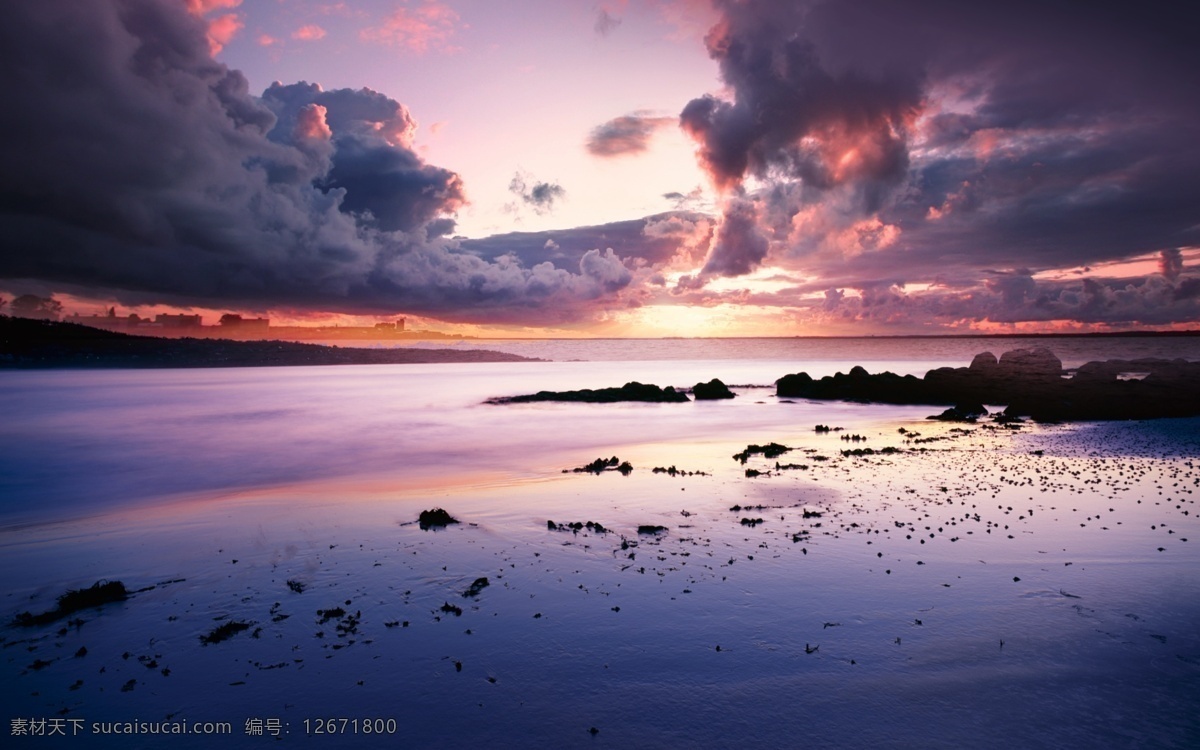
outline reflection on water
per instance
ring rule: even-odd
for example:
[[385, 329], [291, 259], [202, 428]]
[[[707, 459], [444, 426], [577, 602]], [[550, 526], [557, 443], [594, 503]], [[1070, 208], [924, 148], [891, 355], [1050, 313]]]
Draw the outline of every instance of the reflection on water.
[[966, 366], [974, 355], [988, 350], [997, 355], [1018, 348], [1045, 347], [1055, 352], [1068, 368], [1093, 360], [1152, 358], [1200, 360], [1200, 337], [963, 337], [933, 337], [666, 339], [536, 340], [487, 339], [451, 341], [373, 342], [354, 343], [359, 346], [490, 349], [523, 356], [558, 361], [731, 360], [765, 360], [793, 363], [797, 369], [807, 369], [811, 363], [834, 362], [843, 365], [906, 362], [917, 368], [913, 374], [922, 374], [929, 366]]
[[[845, 360], [736, 359], [713, 354], [708, 359], [212, 370], [0, 373], [0, 556], [5, 619], [24, 609], [45, 611], [62, 591], [108, 577], [138, 592], [130, 600], [86, 613], [75, 627], [5, 632], [0, 697], [16, 716], [70, 715], [105, 721], [175, 716], [242, 723], [247, 715], [278, 717], [292, 726], [291, 743], [358, 748], [362, 739], [298, 736], [306, 716], [395, 717], [406, 747], [487, 746], [509, 737], [522, 746], [565, 747], [598, 741], [630, 747], [789, 747], [952, 747], [1196, 747], [1200, 674], [1196, 419], [1027, 428], [1020, 433], [923, 421], [930, 408], [780, 401], [763, 385], [800, 368], [820, 376], [849, 366]], [[612, 386], [630, 380], [687, 386], [714, 377], [743, 386], [734, 401], [679, 404], [483, 404], [484, 398], [539, 390]], [[614, 454], [638, 467], [630, 476], [560, 472]], [[444, 505], [464, 523], [425, 533], [413, 522], [419, 510]], [[736, 450], [774, 440], [794, 448], [777, 459], [733, 460]], [[246, 622], [247, 630], [219, 646], [201, 646], [198, 637], [224, 622]], [[898, 372], [922, 372], [934, 363], [891, 351], [873, 359]], [[546, 521], [599, 521], [612, 532], [550, 530]], [[704, 475], [668, 476], [648, 469], [669, 464]], [[840, 451], [862, 446], [902, 450], [855, 457]], [[179, 748], [205, 748], [204, 738], [180, 737]], [[468, 586], [486, 575], [490, 586], [471, 596]], [[815, 433], [818, 422], [844, 427], [845, 432]], [[665, 526], [663, 534], [640, 534], [644, 524]]]
[[[516, 341], [494, 347], [530, 356], [594, 360], [527, 363], [189, 370], [0, 372], [0, 500], [0, 524], [75, 514], [124, 503], [188, 493], [356, 476], [386, 476], [411, 482], [438, 472], [534, 472], [636, 442], [770, 439], [772, 430], [825, 422], [882, 419], [898, 414], [921, 416], [926, 409], [809, 402], [779, 407], [771, 384], [782, 375], [802, 370], [821, 377], [861, 362], [872, 370], [921, 375], [933, 366], [962, 365], [978, 350], [1052, 344], [1068, 365], [1075, 358], [1185, 355], [1196, 339], [756, 339], [612, 341]], [[483, 405], [485, 398], [537, 391], [616, 386], [631, 380], [684, 387], [715, 377], [743, 387], [739, 399], [724, 403], [583, 405], [579, 404]]]
[[731, 383], [768, 383], [783, 373], [776, 363], [724, 362], [548, 363], [188, 370], [5, 373], [0, 406], [10, 418], [0, 428], [0, 512], [11, 521], [84, 512], [116, 504], [183, 493], [363, 475], [387, 475], [415, 480], [433, 473], [480, 471], [522, 472], [570, 460], [633, 442], [692, 439], [732, 432], [747, 434], [848, 411], [846, 404], [802, 405], [780, 410], [770, 389], [748, 389], [730, 403], [581, 405], [575, 404], [485, 406], [485, 398], [537, 390], [611, 386], [632, 379], [686, 386], [718, 375]]

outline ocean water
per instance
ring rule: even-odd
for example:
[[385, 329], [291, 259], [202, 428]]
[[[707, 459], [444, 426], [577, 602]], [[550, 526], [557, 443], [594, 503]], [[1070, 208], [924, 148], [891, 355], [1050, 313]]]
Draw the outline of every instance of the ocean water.
[[[952, 337], [763, 338], [594, 339], [488, 339], [447, 341], [363, 342], [363, 346], [404, 346], [418, 348], [451, 348], [488, 349], [554, 361], [625, 361], [730, 360], [787, 362], [798, 368], [824, 367], [824, 363], [860, 364], [872, 371], [891, 368], [921, 374], [931, 366], [967, 366], [974, 355], [989, 350], [997, 356], [1008, 350], [1043, 346], [1055, 352], [1067, 367], [1076, 367], [1088, 361], [1110, 359], [1162, 358], [1200, 360], [1200, 336], [1186, 337], [978, 337]], [[344, 342], [330, 342], [345, 346], [358, 346]]]
[[[632, 442], [692, 441], [738, 433], [752, 441], [779, 428], [830, 422], [886, 419], [901, 413], [920, 416], [930, 410], [814, 402], [778, 409], [771, 384], [785, 374], [801, 371], [820, 377], [861, 364], [869, 370], [921, 375], [935, 366], [965, 366], [976, 352], [1031, 346], [1029, 339], [756, 339], [542, 340], [459, 342], [450, 346], [494, 349], [552, 361], [531, 363], [170, 370], [0, 372], [0, 523], [26, 523], [184, 495], [295, 482], [384, 475], [411, 482], [449, 471], [536, 473], [572, 454], [612, 450]], [[632, 380], [684, 388], [716, 377], [731, 385], [754, 386], [732, 402], [683, 405], [627, 404], [605, 406], [558, 404], [499, 408], [482, 403], [488, 398], [538, 391], [616, 386]], [[1167, 338], [1042, 339], [1069, 367], [1097, 358], [1180, 357], [1200, 359], [1200, 338]]]
[[[131, 599], [44, 626], [0, 628], [0, 699], [13, 719], [67, 717], [92, 722], [192, 720], [230, 722], [234, 748], [274, 741], [245, 733], [252, 720], [281, 722], [281, 742], [316, 747], [363, 747], [362, 734], [314, 734], [314, 719], [392, 719], [399, 728], [387, 741], [407, 747], [811, 747], [1060, 748], [1200, 746], [1200, 468], [1200, 419], [1035, 427], [1015, 431], [927, 422], [931, 408], [778, 400], [770, 384], [791, 371], [823, 376], [855, 365], [915, 374], [1006, 348], [994, 340], [674, 340], [643, 342], [504, 342], [507, 351], [556, 361], [491, 364], [181, 370], [0, 372], [0, 618], [52, 609], [59, 593], [104, 579], [125, 581]], [[686, 387], [715, 377], [735, 385], [736, 400], [703, 404], [485, 404], [487, 398], [542, 390], [610, 386], [633, 380]], [[1068, 366], [1099, 357], [1187, 356], [1192, 339], [1066, 339], [1054, 349]], [[568, 470], [609, 455], [632, 462], [631, 475], [573, 473]], [[462, 523], [438, 532], [419, 529], [417, 513], [433, 506], [448, 508]], [[773, 441], [792, 449], [776, 459], [732, 457], [747, 446]], [[124, 748], [130, 739], [89, 732], [61, 745]], [[247, 625], [227, 642], [203, 645], [200, 638], [224, 622]], [[548, 522], [600, 521], [608, 532], [548, 529]], [[212, 738], [181, 735], [171, 746], [211, 748]], [[859, 457], [842, 454], [859, 446], [897, 451]], [[48, 744], [49, 737], [13, 737], [17, 746]], [[467, 589], [481, 576], [490, 584], [472, 596]], [[668, 465], [695, 474], [652, 473]], [[816, 434], [816, 423], [844, 429]]]

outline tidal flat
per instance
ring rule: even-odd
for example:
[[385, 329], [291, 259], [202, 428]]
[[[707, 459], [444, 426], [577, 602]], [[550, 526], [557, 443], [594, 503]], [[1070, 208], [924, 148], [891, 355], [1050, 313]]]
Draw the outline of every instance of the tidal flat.
[[[761, 388], [735, 387], [737, 400], [705, 404], [482, 405], [485, 396], [521, 391], [459, 368], [410, 376], [469, 385], [455, 396], [482, 431], [468, 441], [442, 417], [396, 426], [435, 442], [440, 458], [404, 465], [347, 437], [343, 449], [362, 458], [356, 472], [328, 454], [323, 471], [287, 483], [271, 475], [282, 448], [263, 449], [253, 479], [162, 496], [153, 484], [137, 502], [102, 501], [47, 520], [16, 513], [0, 533], [4, 564], [3, 697], [13, 718], [230, 722], [236, 747], [261, 743], [248, 722], [278, 727], [287, 744], [362, 746], [362, 734], [312, 734], [315, 719], [391, 719], [402, 746], [848, 747], [1193, 747], [1200, 738], [1200, 507], [1200, 419], [1058, 425], [927, 422], [928, 407], [779, 402]], [[193, 424], [220, 425], [218, 437], [233, 439], [245, 422], [215, 419], [195, 404], [196, 390], [241, 393], [249, 386], [230, 372], [173, 374]], [[16, 616], [53, 610], [61, 593], [121, 580], [129, 596], [46, 624], [19, 625]], [[317, 395], [348, 373], [307, 372], [280, 398], [305, 403], [305, 422], [328, 411]], [[355, 371], [355, 394], [403, 376], [392, 370]], [[280, 432], [293, 461], [315, 462], [302, 435]], [[341, 397], [334, 399], [376, 443], [382, 430]], [[421, 528], [419, 514], [440, 507], [460, 523]], [[88, 734], [63, 743], [124, 747], [128, 739]], [[614, 458], [632, 471], [576, 472], [569, 469]], [[159, 469], [132, 461], [134, 476], [174, 487]], [[117, 462], [95, 445], [79, 451], [92, 467]], [[212, 737], [179, 736], [172, 745], [211, 747]], [[65, 480], [45, 492], [84, 491]], [[400, 416], [375, 406], [380, 421]], [[325, 438], [344, 434], [330, 422]], [[560, 379], [580, 381], [576, 367]]]

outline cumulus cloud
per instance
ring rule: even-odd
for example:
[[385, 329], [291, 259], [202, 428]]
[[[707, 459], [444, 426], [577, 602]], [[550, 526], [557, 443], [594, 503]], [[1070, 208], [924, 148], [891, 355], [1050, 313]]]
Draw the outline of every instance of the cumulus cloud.
[[[701, 164], [726, 196], [723, 223], [732, 223], [731, 237], [752, 237], [748, 204], [765, 245], [716, 243], [699, 274], [739, 275], [766, 263], [800, 270], [818, 286], [860, 290], [837, 304], [839, 315], [852, 306], [946, 319], [957, 309], [970, 318], [985, 299], [996, 316], [1015, 309], [1032, 320], [1054, 313], [1096, 321], [1139, 309], [1133, 298], [1164, 304], [1164, 316], [1180, 321], [1189, 281], [1176, 248], [1200, 243], [1200, 142], [1193, 136], [1199, 110], [1200, 53], [1186, 33], [1183, 12], [1175, 3], [1155, 2], [1136, 10], [1026, 1], [988, 5], [921, 0], [900, 4], [882, 0], [716, 0], [719, 17], [704, 40], [726, 86], [721, 93], [696, 96], [681, 110], [680, 125], [696, 142]], [[1032, 277], [1040, 270], [1094, 265], [1159, 252], [1160, 280], [1050, 291]], [[954, 278], [956, 288], [898, 296], [931, 304], [876, 303], [910, 284], [938, 284]], [[729, 247], [751, 247], [747, 262], [726, 262]]]
[[358, 215], [362, 221], [389, 231], [411, 231], [443, 214], [455, 212], [464, 202], [462, 181], [454, 172], [425, 163], [410, 147], [416, 124], [405, 107], [378, 92], [344, 89], [325, 92], [316, 84], [297, 83], [290, 85], [274, 84], [263, 94], [263, 101], [278, 117], [278, 125], [272, 132], [277, 141], [286, 134], [300, 132], [290, 124], [302, 113], [309, 112], [314, 105], [319, 107], [334, 147], [328, 169], [318, 180], [320, 188], [345, 190], [340, 207]]
[[539, 232], [515, 232], [474, 239], [463, 239], [460, 244], [463, 250], [486, 260], [493, 261], [504, 256], [520, 257], [526, 265], [547, 262], [563, 270], [576, 270], [583, 256], [592, 249], [609, 248], [633, 267], [673, 268], [685, 267], [705, 254], [712, 231], [712, 217], [693, 212], [669, 212], [640, 219], [609, 223], [600, 225]]
[[651, 137], [661, 129], [675, 125], [676, 121], [673, 117], [654, 116], [646, 113], [636, 113], [615, 118], [593, 129], [586, 143], [586, 148], [590, 154], [600, 157], [610, 157], [639, 154], [647, 150]]
[[717, 230], [715, 241], [702, 270], [702, 275], [734, 276], [747, 274], [759, 266], [767, 254], [769, 243], [759, 230], [757, 210], [752, 202], [740, 200], [732, 202], [726, 209], [721, 223]]
[[270, 306], [363, 312], [406, 311], [454, 320], [548, 323], [580, 319], [628, 286], [631, 277], [617, 251], [581, 252], [574, 267], [561, 268], [515, 256], [484, 258], [445, 238], [464, 196], [458, 174], [422, 160], [411, 144], [416, 123], [403, 105], [370, 89], [326, 91], [316, 84], [273, 85], [259, 98], [250, 95], [244, 76], [213, 60], [208, 43], [209, 24], [176, 0], [114, 0], [102, 3], [20, 3], [0, 28], [0, 64], [9, 74], [8, 83], [26, 93], [20, 105], [0, 110], [0, 153], [8, 178], [0, 192], [0, 278], [36, 280], [51, 287], [110, 295], [126, 303]]

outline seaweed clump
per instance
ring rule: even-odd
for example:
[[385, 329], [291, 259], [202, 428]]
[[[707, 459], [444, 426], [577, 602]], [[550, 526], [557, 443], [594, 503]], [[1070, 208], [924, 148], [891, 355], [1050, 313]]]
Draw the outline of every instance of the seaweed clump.
[[[628, 461], [622, 462], [618, 457], [614, 456], [607, 459], [601, 457], [584, 466], [569, 470], [574, 473], [587, 473], [600, 474], [608, 470], [614, 470], [620, 473], [624, 476], [628, 476], [633, 470], [632, 466]], [[563, 473], [568, 473], [568, 470], [563, 470]]]
[[589, 521], [585, 522], [574, 522], [563, 524], [557, 524], [552, 520], [547, 520], [547, 529], [553, 531], [570, 531], [576, 534], [585, 529], [596, 533], [608, 533], [610, 530], [598, 522]]
[[250, 623], [239, 621], [229, 621], [219, 626], [208, 633], [200, 636], [201, 643], [205, 645], [218, 643], [227, 640], [236, 634], [250, 628]]
[[84, 589], [70, 590], [58, 597], [55, 609], [35, 615], [28, 612], [17, 614], [12, 624], [20, 626], [36, 626], [55, 621], [81, 610], [101, 606], [109, 603], [127, 600], [128, 592], [122, 581], [98, 581], [90, 587]]
[[733, 458], [739, 461], [743, 464], [753, 455], [760, 454], [769, 459], [775, 458], [785, 453], [790, 452], [792, 448], [776, 443], [772, 442], [766, 445], [762, 445], [754, 444], [750, 445], [743, 451], [733, 455]]
[[434, 508], [436, 509], [422, 511], [419, 515], [418, 520], [418, 524], [423, 530], [427, 530], [431, 528], [443, 528], [449, 525], [461, 523], [442, 508]]

